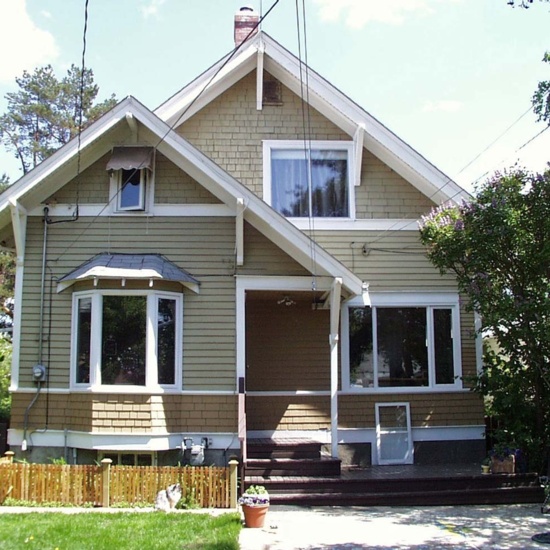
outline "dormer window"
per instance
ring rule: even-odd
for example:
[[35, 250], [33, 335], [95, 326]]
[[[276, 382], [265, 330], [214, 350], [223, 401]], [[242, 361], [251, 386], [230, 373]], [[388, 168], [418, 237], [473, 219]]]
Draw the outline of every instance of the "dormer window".
[[150, 208], [153, 195], [152, 191], [154, 162], [153, 157], [154, 148], [149, 147], [115, 147], [106, 168], [111, 173], [110, 196], [111, 209], [115, 212], [143, 212]]
[[147, 185], [148, 169], [133, 169], [127, 170], [123, 169], [118, 171], [117, 210], [125, 211], [134, 210], [145, 210], [145, 193]]

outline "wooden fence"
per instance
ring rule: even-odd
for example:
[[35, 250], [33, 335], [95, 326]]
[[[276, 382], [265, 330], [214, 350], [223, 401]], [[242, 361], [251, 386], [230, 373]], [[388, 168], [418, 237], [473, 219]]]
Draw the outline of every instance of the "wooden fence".
[[37, 503], [54, 503], [76, 505], [110, 506], [123, 504], [134, 505], [154, 505], [157, 492], [174, 483], [181, 483], [184, 502], [204, 508], [227, 508], [236, 506], [236, 462], [228, 467], [174, 467], [126, 466], [111, 465], [108, 458], [99, 465], [63, 465], [15, 463], [4, 461], [0, 462], [0, 505], [6, 498]]

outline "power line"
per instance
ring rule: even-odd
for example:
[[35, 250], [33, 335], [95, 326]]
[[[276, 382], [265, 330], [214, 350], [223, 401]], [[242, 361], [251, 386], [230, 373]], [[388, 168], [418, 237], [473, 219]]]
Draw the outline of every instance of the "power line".
[[469, 162], [457, 173], [457, 175], [461, 173], [471, 165], [478, 159], [496, 143], [513, 127], [529, 113], [532, 109], [531, 105], [524, 113], [496, 138]]
[[[239, 43], [227, 57], [222, 64], [205, 84], [196, 96], [191, 100], [178, 117], [169, 127], [167, 131], [163, 134], [153, 148], [156, 151], [178, 124], [189, 110], [202, 95], [212, 82], [227, 65], [235, 55], [256, 31], [264, 20], [270, 14], [281, 0], [276, 0], [265, 14], [260, 17], [258, 21], [249, 32], [243, 41]], [[90, 221], [79, 235], [64, 250], [57, 259], [58, 260], [66, 254], [68, 250], [72, 248], [104, 212], [109, 206], [118, 196], [122, 190], [129, 182], [137, 170], [141, 170], [142, 165], [134, 169], [125, 182], [122, 183], [117, 191]], [[88, 0], [86, 0], [86, 9], [88, 4]], [[87, 21], [87, 10], [86, 12], [86, 23]], [[80, 141], [80, 131], [79, 136]]]

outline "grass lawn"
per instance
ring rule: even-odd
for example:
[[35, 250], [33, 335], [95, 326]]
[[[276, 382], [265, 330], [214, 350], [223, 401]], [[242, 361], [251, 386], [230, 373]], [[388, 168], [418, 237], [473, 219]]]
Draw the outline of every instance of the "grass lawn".
[[12, 550], [26, 549], [75, 550], [137, 549], [142, 550], [157, 549], [170, 550], [174, 549], [211, 550], [239, 550], [238, 539], [241, 528], [241, 522], [239, 513], [227, 513], [215, 517], [205, 513], [171, 513], [149, 512], [84, 513], [68, 514], [57, 512], [32, 512], [23, 514], [15, 514], [3, 513], [0, 517], [0, 548]]

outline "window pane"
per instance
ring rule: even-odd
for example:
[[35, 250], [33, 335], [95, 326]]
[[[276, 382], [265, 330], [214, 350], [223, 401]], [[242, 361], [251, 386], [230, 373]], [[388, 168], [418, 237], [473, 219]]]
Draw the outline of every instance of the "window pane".
[[141, 208], [142, 204], [141, 200], [142, 188], [141, 182], [142, 170], [137, 169], [127, 170], [123, 169], [121, 176], [120, 207], [123, 208]]
[[435, 309], [433, 313], [434, 329], [434, 345], [436, 384], [452, 384], [454, 380], [453, 340], [452, 339], [452, 309]]
[[101, 375], [102, 384], [122, 384], [145, 385], [146, 301], [145, 296], [103, 296], [102, 362]]
[[[318, 217], [348, 217], [348, 168], [347, 151], [341, 150], [311, 150], [311, 215]], [[302, 150], [276, 150], [271, 152], [271, 168], [272, 206], [279, 212], [288, 217], [308, 217], [310, 213], [310, 196], [309, 198], [306, 152]]]
[[428, 386], [428, 359], [426, 345], [426, 308], [377, 308], [378, 375], [379, 385], [383, 387], [418, 386]]
[[373, 349], [372, 328], [372, 310], [369, 308], [350, 308], [349, 315], [350, 385], [353, 387], [372, 387], [374, 383]]
[[[284, 150], [273, 150], [272, 153], [271, 165], [272, 207], [285, 216], [290, 217], [309, 217], [309, 207], [308, 190], [306, 166], [304, 153]], [[293, 153], [298, 153], [299, 158], [290, 158], [297, 156]]]
[[312, 151], [311, 165], [312, 187], [312, 203], [313, 217], [348, 217], [348, 176], [347, 153], [343, 151]]
[[91, 298], [82, 298], [78, 300], [78, 316], [77, 321], [78, 325], [77, 332], [77, 364], [76, 383], [90, 383], [90, 356], [91, 334]]
[[158, 347], [157, 351], [158, 367], [158, 380], [159, 384], [175, 384], [175, 354], [176, 332], [176, 300], [162, 298], [158, 300]]

